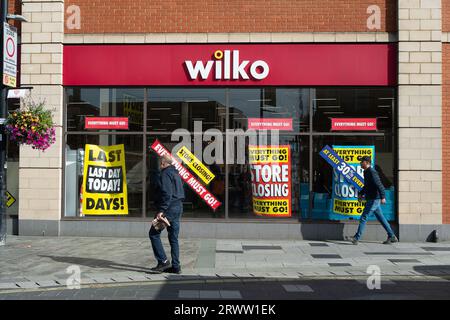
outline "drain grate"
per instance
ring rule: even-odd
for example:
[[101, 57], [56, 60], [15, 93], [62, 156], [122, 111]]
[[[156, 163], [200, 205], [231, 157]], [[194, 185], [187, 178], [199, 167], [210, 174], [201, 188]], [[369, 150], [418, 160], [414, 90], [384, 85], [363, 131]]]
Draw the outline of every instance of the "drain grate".
[[422, 247], [423, 250], [428, 251], [450, 251], [450, 247]]
[[429, 252], [364, 252], [365, 255], [401, 255], [416, 256], [420, 255], [422, 256], [433, 255], [433, 253]]
[[395, 263], [420, 263], [420, 261], [416, 259], [388, 259], [390, 262]]
[[251, 250], [282, 250], [282, 247], [280, 246], [261, 245], [243, 245], [242, 247], [244, 251]]
[[231, 250], [216, 250], [216, 253], [231, 253], [240, 254], [244, 253], [243, 251]]
[[329, 247], [329, 245], [325, 243], [309, 243], [310, 246], [315, 247]]
[[335, 254], [311, 254], [311, 256], [315, 259], [341, 259], [343, 258], [339, 255]]
[[327, 264], [331, 267], [344, 267], [353, 266], [349, 263], [329, 263]]

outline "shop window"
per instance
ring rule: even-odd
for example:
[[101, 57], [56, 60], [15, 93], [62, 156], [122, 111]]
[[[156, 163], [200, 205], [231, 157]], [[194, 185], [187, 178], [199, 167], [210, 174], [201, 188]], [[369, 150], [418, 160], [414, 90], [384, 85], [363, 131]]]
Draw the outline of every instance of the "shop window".
[[217, 129], [225, 132], [226, 124], [225, 89], [194, 89], [180, 88], [158, 89], [155, 88], [148, 91], [149, 98], [147, 116], [147, 131], [164, 132], [169, 133], [180, 128], [185, 129], [191, 132], [198, 131], [204, 131], [210, 129]]
[[[332, 119], [350, 118], [355, 119], [364, 119], [369, 118], [376, 119], [376, 125], [377, 129], [372, 132], [382, 132], [388, 134], [393, 134], [394, 89], [388, 88], [325, 88], [319, 88], [312, 89], [313, 117], [313, 128], [315, 132], [328, 132], [333, 131], [332, 126]], [[346, 132], [357, 131], [361, 131], [361, 128], [355, 127], [349, 128]]]
[[[395, 172], [394, 133], [395, 90], [391, 88], [360, 87], [276, 88], [272, 87], [250, 88], [66, 88], [67, 113], [66, 120], [65, 216], [80, 217], [80, 188], [83, 175], [83, 154], [86, 144], [106, 146], [123, 144], [125, 149], [129, 208], [129, 217], [153, 217], [156, 212], [155, 201], [155, 182], [160, 172], [159, 158], [149, 147], [157, 139], [170, 151], [180, 142], [181, 136], [172, 134], [177, 129], [184, 129], [190, 143], [190, 149], [216, 177], [204, 186], [223, 204], [215, 212], [202, 199], [185, 184], [184, 218], [194, 218], [265, 219], [284, 216], [280, 214], [269, 215], [277, 205], [270, 202], [277, 197], [289, 201], [290, 218], [304, 221], [315, 220], [345, 220], [358, 218], [345, 213], [341, 200], [350, 200], [349, 190], [333, 172], [333, 168], [318, 155], [324, 146], [347, 148], [373, 148], [377, 167], [387, 190], [388, 203], [382, 207], [389, 221], [395, 220]], [[83, 119], [87, 116], [128, 116], [130, 123], [130, 131], [85, 131]], [[376, 118], [377, 130], [364, 132], [360, 130], [334, 131], [331, 125], [334, 118]], [[289, 162], [275, 161], [266, 168], [262, 169], [251, 155], [281, 154], [289, 149]], [[213, 160], [207, 160], [203, 157], [206, 149], [216, 139], [214, 135], [205, 136], [214, 132], [223, 140], [222, 154], [214, 154]], [[271, 130], [261, 130], [267, 123], [282, 125], [286, 129], [271, 137]], [[279, 173], [287, 168], [289, 173], [289, 193], [285, 194], [283, 183], [273, 186], [285, 178]], [[248, 139], [249, 124], [259, 126], [257, 143]], [[255, 178], [256, 170], [265, 170], [257, 173], [276, 179], [258, 184]], [[334, 191], [336, 181], [340, 183], [342, 190]], [[244, 135], [244, 145], [235, 140]], [[198, 175], [184, 164], [199, 181]], [[282, 210], [283, 202], [279, 202], [277, 210]]]
[[[65, 157], [66, 161], [65, 174], [65, 208], [64, 212], [66, 217], [96, 217], [93, 215], [85, 215], [82, 210], [81, 206], [83, 199], [81, 194], [81, 190], [84, 174], [84, 164], [85, 148], [86, 144], [90, 144], [102, 146], [124, 145], [125, 155], [125, 164], [126, 180], [122, 181], [127, 185], [128, 215], [130, 217], [142, 217], [143, 211], [143, 178], [144, 172], [143, 168], [144, 164], [143, 154], [143, 137], [140, 135], [67, 135], [66, 152]], [[109, 215], [107, 210], [104, 210], [106, 216], [114, 216], [113, 211]]]
[[[257, 145], [249, 144], [249, 140], [246, 141], [246, 151], [245, 164], [229, 164], [228, 205], [230, 218], [259, 218], [282, 217], [298, 219], [302, 210], [308, 210], [309, 188], [309, 157], [308, 136], [282, 135], [278, 137], [269, 137], [259, 140]], [[269, 149], [274, 157], [269, 160], [263, 159]], [[289, 158], [276, 157], [278, 152], [284, 155], [287, 150]], [[289, 212], [285, 212], [284, 201], [287, 201]], [[285, 177], [289, 176], [286, 183]], [[240, 147], [236, 145], [236, 149]]]
[[[183, 217], [188, 218], [225, 218], [225, 169], [224, 164], [219, 162], [208, 163], [202, 161], [206, 168], [216, 176], [209, 184], [203, 183], [204, 187], [209, 191], [221, 202], [221, 206], [215, 210], [211, 209], [185, 182], [184, 185], [185, 199], [183, 203]], [[156, 183], [160, 173], [159, 161], [159, 157], [154, 151], [149, 151], [147, 155], [147, 171], [146, 180], [147, 185], [146, 192], [147, 208], [146, 217], [153, 217], [156, 213], [156, 208], [155, 203], [157, 200]], [[157, 138], [168, 151], [175, 155], [180, 148], [175, 148], [179, 141], [172, 141], [170, 135], [152, 135], [147, 137], [147, 145], [151, 146]], [[183, 164], [186, 169], [189, 170], [200, 182], [200, 179], [187, 165]], [[196, 157], [200, 160], [202, 160], [200, 155], [196, 153]]]
[[333, 148], [346, 162], [354, 167], [361, 176], [363, 176], [363, 171], [359, 164], [361, 155], [367, 155], [371, 154], [374, 168], [378, 171], [382, 182], [386, 190], [386, 197], [387, 203], [381, 207], [387, 220], [391, 221], [395, 221], [395, 189], [394, 160], [392, 136], [322, 136], [314, 138], [313, 147], [313, 176], [312, 178], [313, 190], [311, 202], [312, 204], [311, 210], [302, 215], [302, 219], [325, 220], [358, 220], [363, 207], [357, 202], [358, 194], [357, 190], [343, 179], [318, 153], [327, 145]]
[[144, 89], [124, 88], [70, 88], [66, 90], [67, 98], [67, 131], [85, 131], [85, 121], [86, 117], [128, 117], [129, 131], [143, 131], [144, 105]]
[[297, 132], [305, 132], [309, 130], [309, 89], [289, 88], [243, 88], [241, 89], [230, 89], [230, 128], [248, 130], [248, 118], [265, 119], [288, 119], [292, 121], [292, 128], [288, 131]]

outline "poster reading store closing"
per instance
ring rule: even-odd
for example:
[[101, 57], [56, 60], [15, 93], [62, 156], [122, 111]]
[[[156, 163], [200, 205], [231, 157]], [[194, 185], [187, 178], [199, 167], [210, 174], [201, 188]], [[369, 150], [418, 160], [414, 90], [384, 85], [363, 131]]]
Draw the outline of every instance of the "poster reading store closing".
[[86, 144], [85, 151], [83, 185], [83, 203], [82, 212], [86, 215], [128, 215], [127, 190], [124, 145], [101, 146]]
[[283, 145], [281, 146], [249, 146], [249, 161], [251, 172], [253, 212], [257, 215], [275, 217], [291, 217], [291, 172], [290, 145]]
[[[347, 182], [341, 174], [335, 169], [333, 171], [333, 213], [349, 217], [356, 217], [362, 214], [364, 207], [364, 201], [358, 201], [358, 192], [356, 187]], [[370, 156], [372, 165], [373, 166], [375, 162], [375, 150], [374, 146], [333, 146], [333, 150], [349, 165], [353, 167], [362, 178], [364, 175], [363, 170], [360, 165], [361, 157], [364, 156]]]

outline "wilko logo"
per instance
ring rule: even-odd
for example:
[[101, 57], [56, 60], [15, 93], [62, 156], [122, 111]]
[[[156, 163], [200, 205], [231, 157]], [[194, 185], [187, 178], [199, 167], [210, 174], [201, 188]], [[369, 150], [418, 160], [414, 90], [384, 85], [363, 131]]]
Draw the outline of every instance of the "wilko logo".
[[264, 60], [257, 60], [250, 64], [250, 60], [244, 60], [240, 61], [239, 50], [218, 50], [214, 52], [214, 60], [208, 60], [205, 65], [203, 61], [196, 61], [194, 66], [192, 61], [186, 59], [185, 64], [189, 73], [190, 79], [195, 80], [200, 75], [201, 79], [206, 80], [210, 75], [212, 69], [214, 69], [214, 80], [237, 80], [241, 79], [248, 80], [250, 79], [249, 73], [253, 79], [258, 80], [265, 79], [269, 73], [269, 66]]

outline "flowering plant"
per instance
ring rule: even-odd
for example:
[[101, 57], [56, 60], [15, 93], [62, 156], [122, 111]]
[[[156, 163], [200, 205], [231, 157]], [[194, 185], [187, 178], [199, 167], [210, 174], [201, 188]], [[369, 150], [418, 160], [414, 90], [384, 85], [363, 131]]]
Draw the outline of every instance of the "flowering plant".
[[54, 124], [52, 118], [52, 110], [44, 110], [45, 102], [40, 102], [36, 103], [30, 98], [25, 98], [21, 103], [21, 108], [10, 113], [6, 121], [6, 131], [9, 135], [10, 140], [19, 144], [24, 144], [31, 145], [33, 149], [36, 149], [44, 151], [52, 145], [55, 141], [55, 133]]

